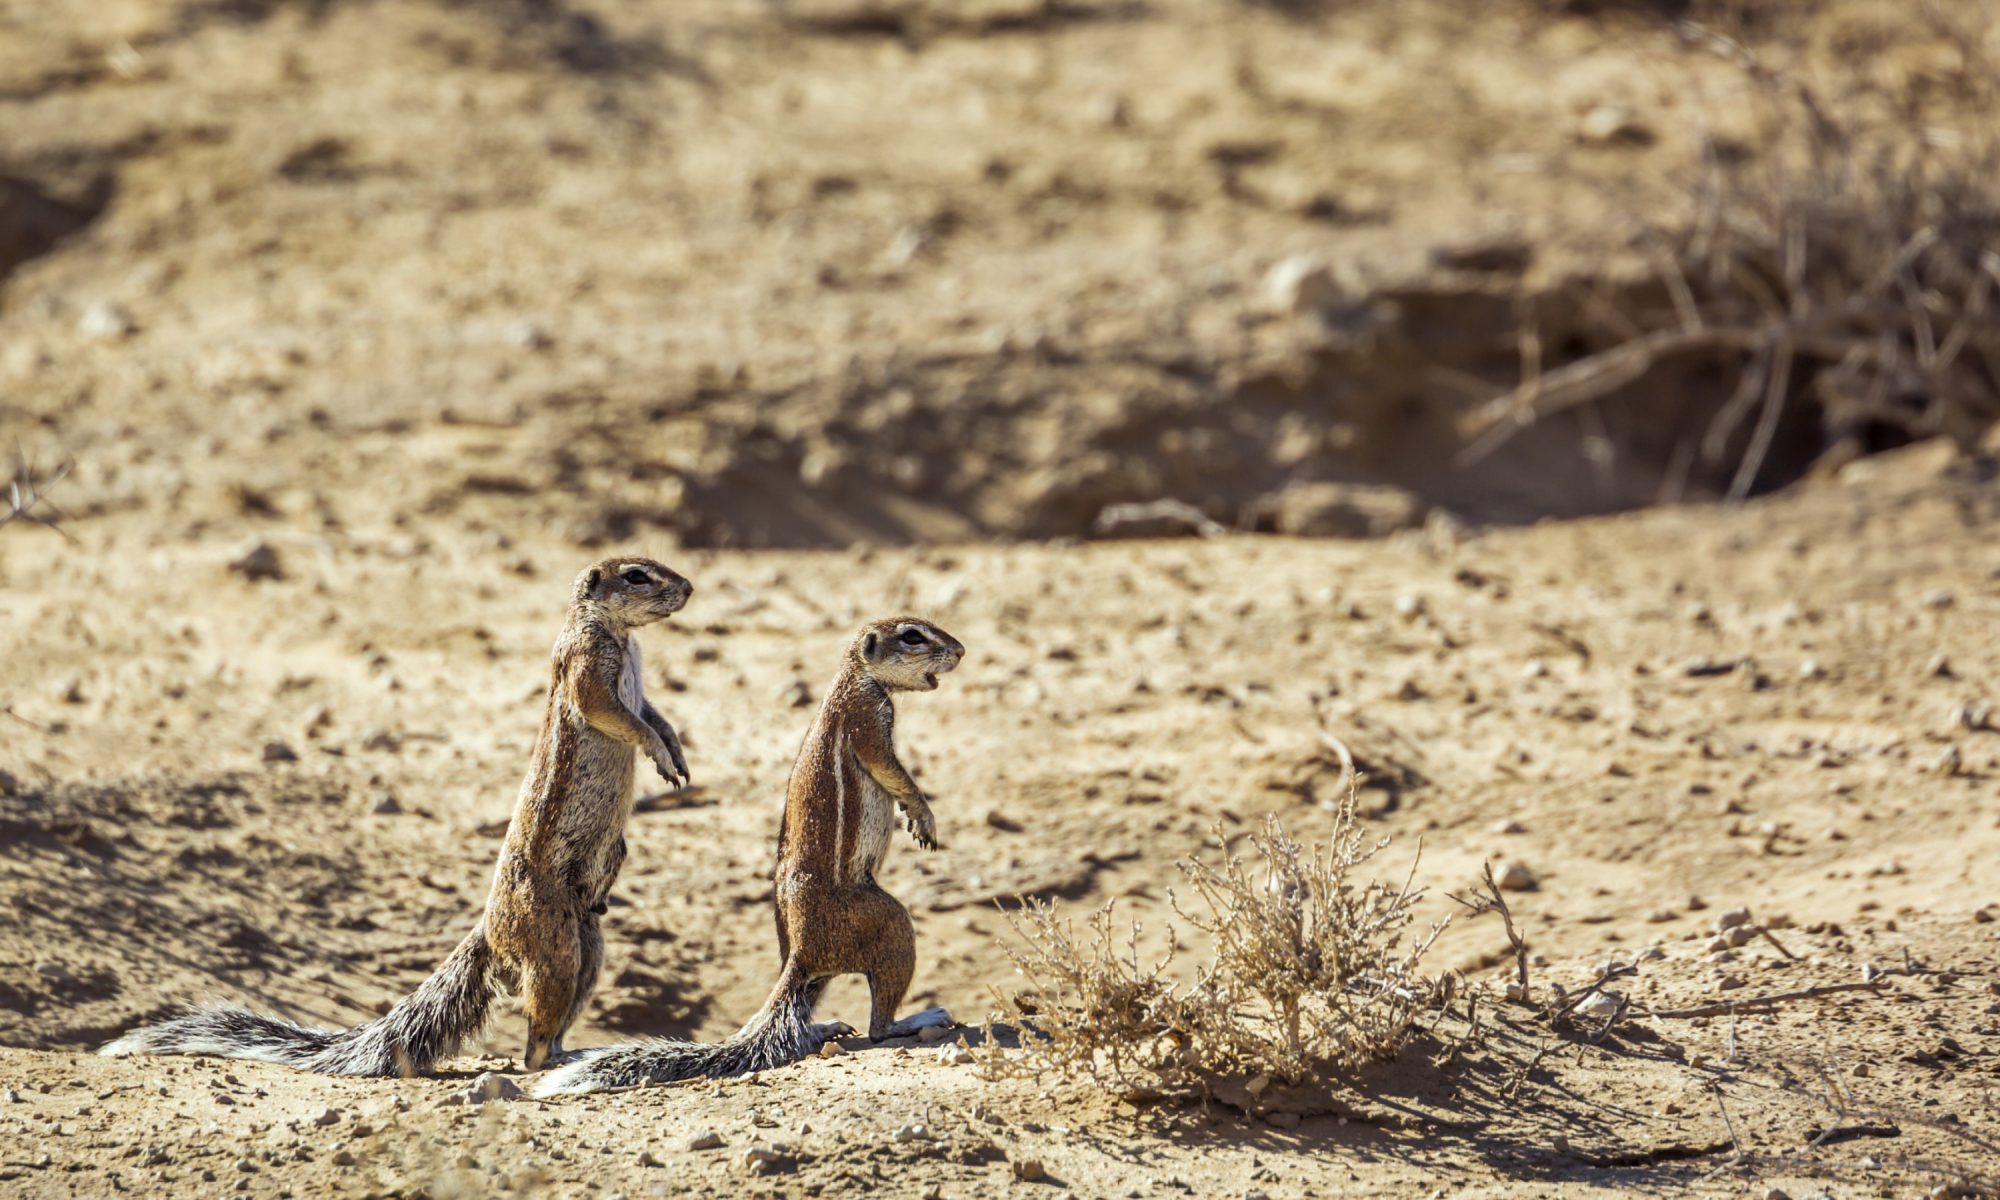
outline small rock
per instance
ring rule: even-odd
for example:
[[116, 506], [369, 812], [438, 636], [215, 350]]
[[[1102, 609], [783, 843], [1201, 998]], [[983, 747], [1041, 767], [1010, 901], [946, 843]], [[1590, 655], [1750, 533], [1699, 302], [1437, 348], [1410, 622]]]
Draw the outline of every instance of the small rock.
[[1527, 828], [1519, 821], [1511, 818], [1496, 822], [1492, 827], [1492, 832], [1497, 835], [1513, 835], [1525, 833]]
[[1920, 601], [1924, 607], [1938, 610], [1947, 609], [1953, 606], [1955, 602], [1955, 595], [1950, 589], [1934, 589], [1923, 594]]
[[1725, 991], [1740, 989], [1745, 986], [1745, 982], [1741, 977], [1733, 975], [1724, 975], [1716, 984], [1718, 990]]
[[0, 796], [12, 796], [18, 794], [20, 785], [17, 777], [4, 769], [0, 769]]
[[552, 337], [541, 325], [531, 320], [524, 319], [510, 322], [502, 333], [509, 344], [526, 349], [543, 350], [550, 347], [555, 343]]
[[794, 708], [802, 708], [810, 705], [813, 698], [809, 687], [803, 679], [795, 679], [780, 689], [779, 698], [780, 702]]
[[1268, 1089], [1272, 1082], [1271, 1077], [1267, 1074], [1261, 1073], [1247, 1080], [1243, 1088], [1253, 1097], [1260, 1097], [1263, 1092]]
[[1962, 755], [1956, 743], [1947, 746], [1930, 763], [1928, 768], [1930, 773], [1947, 777], [1956, 777], [1962, 772], [1963, 762]]
[[1292, 483], [1262, 502], [1269, 512], [1274, 530], [1281, 534], [1298, 537], [1379, 538], [1421, 525], [1426, 507], [1412, 492], [1386, 485], [1322, 482]]
[[984, 818], [985, 822], [989, 827], [1002, 832], [1019, 832], [1025, 829], [1023, 825], [1000, 809], [988, 809]]
[[262, 749], [261, 756], [262, 761], [266, 764], [298, 761], [298, 755], [288, 744], [278, 741], [265, 743]]
[[920, 1044], [933, 1045], [943, 1042], [952, 1036], [953, 1031], [948, 1025], [927, 1025], [918, 1030], [917, 1037]]
[[1495, 881], [1502, 890], [1515, 891], [1528, 891], [1536, 889], [1538, 881], [1533, 872], [1525, 865], [1518, 862], [1504, 861], [1495, 870]]
[[1752, 912], [1746, 907], [1739, 907], [1723, 911], [1715, 918], [1714, 927], [1717, 933], [1722, 933], [1738, 927], [1749, 925], [1752, 921]]
[[252, 582], [280, 580], [286, 577], [279, 551], [268, 542], [258, 541], [246, 549], [228, 564], [231, 570]]
[[934, 1140], [934, 1136], [928, 1126], [920, 1123], [899, 1126], [892, 1134], [893, 1141], [900, 1143], [919, 1141], [929, 1141]]
[[1011, 1163], [1012, 1176], [1018, 1181], [1031, 1182], [1042, 1180], [1045, 1176], [1045, 1169], [1040, 1159], [1020, 1159]]
[[1739, 948], [1754, 940], [1758, 935], [1757, 930], [1750, 926], [1737, 926], [1727, 931], [1723, 938], [1729, 948]]
[[1826, 677], [1827, 672], [1817, 659], [1809, 658], [1802, 661], [1799, 667], [1799, 675], [1802, 680], [1818, 680]]
[[491, 1071], [478, 1075], [462, 1093], [468, 1104], [483, 1104], [491, 1101], [519, 1099], [523, 1094], [521, 1089], [510, 1077]]
[[717, 1131], [707, 1130], [692, 1137], [686, 1147], [691, 1151], [704, 1151], [719, 1148], [723, 1145], [723, 1140]]
[[638, 1164], [643, 1167], [660, 1167], [664, 1165], [650, 1150], [642, 1150], [637, 1158]]
[[1534, 248], [1530, 242], [1515, 234], [1502, 232], [1445, 245], [1435, 246], [1429, 251], [1433, 265], [1446, 270], [1496, 274], [1521, 274], [1533, 263]]
[[833, 1039], [829, 1039], [820, 1045], [818, 1056], [822, 1058], [833, 1058], [846, 1053], [846, 1049]]
[[107, 301], [98, 301], [87, 306], [81, 315], [77, 326], [78, 332], [87, 338], [103, 341], [122, 339], [136, 333], [138, 326], [130, 312], [121, 306]]
[[761, 1146], [754, 1145], [744, 1150], [739, 1161], [743, 1168], [752, 1174], [760, 1175], [772, 1172], [783, 1164], [785, 1156], [778, 1147], [769, 1145]]
[[247, 1173], [251, 1173], [257, 1171], [257, 1165], [247, 1158], [238, 1158], [233, 1164], [235, 1169], [240, 1172]]
[[391, 815], [400, 814], [403, 810], [397, 798], [391, 793], [383, 792], [376, 797], [370, 807], [371, 813], [378, 815]]
[[172, 1161], [163, 1149], [157, 1146], [148, 1146], [139, 1161], [140, 1167], [148, 1167], [164, 1165]]
[[334, 1152], [330, 1157], [331, 1164], [338, 1166], [354, 1166], [357, 1160], [350, 1151], [343, 1149]]
[[1652, 130], [1629, 110], [1617, 105], [1601, 104], [1590, 109], [1580, 120], [1577, 131], [1578, 139], [1588, 144], [1604, 146], [1626, 146], [1635, 147], [1649, 145], [1655, 136]]
[[1763, 1194], [1763, 1200], [1791, 1200], [1789, 1194], [1780, 1188], [1774, 1186], [1766, 1189]]
[[1575, 1011], [1578, 1015], [1607, 1020], [1618, 1012], [1622, 1004], [1622, 998], [1614, 993], [1601, 991], [1594, 994], [1576, 1007]]
[[1926, 663], [1923, 669], [1923, 675], [1927, 677], [1948, 678], [1953, 676], [1949, 661], [1948, 656], [1941, 652], [1932, 656]]
[[1867, 1078], [1870, 1074], [1870, 1068], [1866, 1062], [1858, 1063], [1851, 1069], [1850, 1073], [1853, 1077], [1860, 1078]]
[[1301, 1118], [1298, 1113], [1286, 1111], [1278, 1111], [1267, 1114], [1265, 1118], [1266, 1122], [1276, 1128], [1283, 1130], [1294, 1130], [1299, 1126]]
[[1529, 660], [1523, 667], [1522, 676], [1526, 679], [1534, 679], [1546, 677], [1549, 673], [1549, 668], [1545, 659], [1538, 657]]
[[1337, 304], [1341, 297], [1341, 290], [1331, 270], [1323, 260], [1309, 253], [1287, 258], [1274, 265], [1265, 275], [1264, 292], [1267, 306], [1276, 311], [1296, 313], [1318, 312]]
[[340, 1110], [329, 1106], [313, 1119], [313, 1124], [323, 1127], [337, 1124], [341, 1118]]
[[1955, 707], [1950, 716], [1949, 727], [1953, 730], [1963, 730], [1973, 732], [1987, 731], [1991, 729], [1992, 710], [1990, 705], [1984, 702], [1974, 702]]
[[954, 1043], [940, 1048], [939, 1060], [943, 1065], [950, 1066], [968, 1065], [975, 1061], [972, 1051], [964, 1045]]

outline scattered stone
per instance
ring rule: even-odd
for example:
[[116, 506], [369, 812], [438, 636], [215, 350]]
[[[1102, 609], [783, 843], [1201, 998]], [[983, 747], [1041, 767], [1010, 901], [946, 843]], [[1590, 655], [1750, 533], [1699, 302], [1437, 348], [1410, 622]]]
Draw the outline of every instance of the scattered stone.
[[1947, 777], [1955, 777], [1961, 774], [1963, 765], [1962, 755], [1956, 743], [1947, 745], [1929, 764], [1930, 773]]
[[1950, 715], [1949, 727], [1953, 730], [1963, 730], [1971, 732], [1989, 731], [1993, 728], [1991, 723], [1992, 711], [1991, 706], [1984, 702], [1972, 702], [1955, 707]]
[[898, 1127], [892, 1134], [893, 1141], [900, 1143], [934, 1140], [934, 1136], [928, 1126], [921, 1123], [913, 1123]]
[[313, 1124], [323, 1127], [337, 1124], [341, 1118], [340, 1110], [329, 1106], [313, 1119]]
[[846, 1049], [833, 1039], [829, 1039], [820, 1045], [818, 1056], [822, 1058], [833, 1058], [846, 1053]]
[[79, 333], [90, 339], [104, 341], [123, 339], [135, 333], [139, 327], [131, 313], [120, 305], [107, 301], [97, 301], [86, 307], [79, 319], [77, 327]]
[[523, 1094], [521, 1089], [510, 1077], [488, 1070], [477, 1076], [461, 1095], [468, 1104], [483, 1104], [491, 1101], [520, 1099]]
[[267, 764], [298, 761], [298, 754], [286, 743], [279, 741], [267, 742], [262, 748], [261, 755], [262, 761]]
[[1717, 981], [1717, 989], [1723, 991], [1736, 990], [1745, 986], [1745, 982], [1740, 976], [1732, 975], [1725, 975]]
[[544, 350], [553, 346], [554, 340], [544, 327], [532, 320], [520, 319], [509, 323], [503, 332], [504, 339], [511, 345], [530, 350]]
[[1421, 525], [1426, 507], [1415, 495], [1403, 489], [1387, 485], [1323, 482], [1300, 482], [1289, 485], [1267, 499], [1273, 527], [1280, 534], [1301, 537], [1380, 538]]
[[1801, 662], [1799, 669], [1800, 678], [1806, 680], [1818, 680], [1826, 677], [1827, 672], [1817, 659], [1808, 658]]
[[1643, 147], [1652, 143], [1656, 139], [1653, 130], [1628, 109], [1618, 105], [1603, 104], [1592, 107], [1580, 120], [1577, 130], [1578, 139], [1587, 144], [1602, 146]]
[[1301, 1119], [1298, 1113], [1286, 1111], [1278, 1111], [1267, 1114], [1265, 1118], [1266, 1122], [1276, 1128], [1283, 1130], [1293, 1130], [1299, 1127]]
[[392, 793], [382, 792], [375, 799], [371, 805], [370, 810], [374, 815], [392, 815], [399, 814], [404, 811], [398, 800]]
[[1920, 601], [1924, 607], [1939, 610], [1947, 609], [1953, 606], [1955, 602], [1955, 595], [1951, 590], [1939, 588], [1929, 591], [1923, 594]]
[[1034, 1182], [1042, 1180], [1045, 1176], [1044, 1166], [1039, 1159], [1022, 1159], [1011, 1163], [1012, 1174], [1017, 1181]]
[[1535, 248], [1525, 239], [1512, 233], [1497, 233], [1451, 244], [1434, 246], [1429, 253], [1434, 266], [1446, 270], [1495, 274], [1521, 274], [1532, 264]]
[[1297, 313], [1312, 313], [1325, 310], [1340, 301], [1341, 290], [1331, 268], [1321, 259], [1311, 254], [1300, 254], [1281, 260], [1267, 272], [1263, 283], [1266, 305], [1275, 311]]
[[1780, 1188], [1774, 1186], [1766, 1189], [1763, 1194], [1763, 1200], [1791, 1200], [1789, 1194]]
[[691, 1151], [704, 1151], [719, 1148], [723, 1145], [723, 1140], [717, 1131], [707, 1130], [692, 1137], [686, 1147]]
[[637, 1158], [638, 1164], [643, 1167], [660, 1167], [664, 1165], [650, 1150], [642, 1150]]
[[797, 708], [809, 706], [813, 700], [809, 685], [802, 679], [795, 679], [780, 690], [779, 697], [780, 702], [790, 707]]
[[1549, 668], [1545, 658], [1535, 657], [1523, 665], [1522, 676], [1526, 679], [1534, 679], [1546, 677], [1549, 673]]
[[150, 1167], [164, 1165], [171, 1162], [170, 1157], [159, 1146], [148, 1146], [139, 1160], [139, 1167]]
[[1953, 676], [1949, 661], [1948, 656], [1941, 652], [1933, 655], [1926, 663], [1922, 673], [1925, 677], [1948, 678]]
[[1509, 818], [1496, 822], [1492, 827], [1492, 832], [1497, 835], [1513, 835], [1525, 833], [1527, 828], [1519, 821]]
[[1623, 1003], [1622, 998], [1615, 993], [1599, 991], [1578, 1005], [1574, 1011], [1581, 1016], [1603, 1019], [1607, 1019], [1617, 1014]]
[[963, 1045], [955, 1043], [941, 1047], [938, 1061], [947, 1066], [956, 1066], [972, 1064], [975, 1060], [973, 1053], [969, 1048]]
[[1743, 926], [1752, 924], [1752, 912], [1746, 907], [1739, 907], [1723, 911], [1715, 918], [1714, 928], [1718, 934]]
[[1860, 1078], [1866, 1078], [1870, 1075], [1871, 1070], [1868, 1064], [1864, 1062], [1858, 1063], [1851, 1069], [1850, 1073], [1853, 1077]]
[[1496, 883], [1500, 889], [1510, 891], [1528, 891], [1537, 889], [1538, 881], [1532, 870], [1522, 863], [1510, 861], [1503, 861], [1494, 872]]
[[1729, 948], [1739, 948], [1756, 939], [1758, 932], [1753, 926], [1736, 926], [1727, 931], [1723, 938]]
[[786, 1156], [783, 1149], [776, 1145], [754, 1145], [744, 1150], [739, 1161], [744, 1169], [754, 1175], [766, 1174], [776, 1170], [784, 1164]]
[[230, 570], [253, 582], [282, 580], [285, 575], [279, 551], [268, 542], [260, 540], [248, 547], [228, 564]]
[[251, 1173], [258, 1170], [257, 1165], [247, 1158], [238, 1158], [233, 1164], [235, 1169], [240, 1172], [247, 1173]]

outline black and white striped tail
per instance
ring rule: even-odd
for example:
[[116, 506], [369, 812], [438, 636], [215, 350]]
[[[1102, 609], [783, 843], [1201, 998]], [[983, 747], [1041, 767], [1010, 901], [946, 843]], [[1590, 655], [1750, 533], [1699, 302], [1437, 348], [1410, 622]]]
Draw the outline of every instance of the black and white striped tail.
[[670, 1082], [703, 1077], [722, 1078], [778, 1067], [816, 1054], [827, 1035], [809, 1019], [825, 983], [808, 980], [789, 963], [764, 1007], [737, 1033], [721, 1043], [699, 1043], [664, 1038], [619, 1044], [583, 1051], [576, 1059], [544, 1075], [531, 1090], [537, 1096], [584, 1093], [651, 1082]]
[[182, 1054], [215, 1056], [271, 1062], [320, 1073], [357, 1076], [407, 1076], [425, 1073], [483, 1027], [495, 991], [490, 976], [491, 955], [482, 925], [474, 929], [419, 988], [378, 1019], [342, 1031], [314, 1028], [229, 1005], [202, 1006], [155, 1024], [136, 1029], [101, 1048], [100, 1054], [117, 1057], [139, 1054]]

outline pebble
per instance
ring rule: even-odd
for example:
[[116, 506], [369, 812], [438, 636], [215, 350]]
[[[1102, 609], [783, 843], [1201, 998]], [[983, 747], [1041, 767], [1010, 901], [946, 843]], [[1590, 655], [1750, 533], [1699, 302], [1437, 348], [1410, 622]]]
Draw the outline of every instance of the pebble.
[[172, 1161], [163, 1149], [157, 1146], [148, 1146], [138, 1163], [142, 1167], [148, 1167], [164, 1165]]
[[1963, 763], [1961, 752], [1956, 744], [1947, 745], [1929, 764], [1930, 773], [1950, 777], [1961, 774]]
[[1029, 1182], [1039, 1181], [1045, 1177], [1045, 1169], [1040, 1159], [1023, 1159], [1011, 1163], [1012, 1176], [1018, 1181]]
[[638, 1164], [643, 1167], [659, 1167], [665, 1165], [649, 1150], [642, 1150], [637, 1159]]
[[138, 326], [130, 312], [121, 306], [107, 301], [97, 301], [86, 307], [79, 319], [77, 327], [79, 333], [94, 340], [113, 340], [128, 337], [137, 331]]
[[846, 1053], [845, 1049], [837, 1041], [830, 1039], [820, 1045], [818, 1056], [822, 1058], [834, 1058]]
[[323, 1127], [337, 1124], [341, 1117], [340, 1109], [329, 1107], [324, 1110], [313, 1120], [313, 1124]]
[[1955, 595], [1950, 589], [1934, 589], [1923, 594], [1921, 601], [1924, 607], [1941, 610], [1952, 607], [1955, 602]]
[[1808, 658], [1801, 662], [1799, 669], [1800, 678], [1806, 680], [1816, 680], [1825, 678], [1827, 672], [1817, 659]]
[[276, 547], [265, 541], [258, 541], [248, 547], [228, 564], [230, 570], [253, 582], [284, 579], [285, 574], [281, 557]]
[[1340, 288], [1331, 270], [1323, 260], [1309, 253], [1289, 257], [1277, 263], [1266, 273], [1263, 286], [1267, 305], [1277, 311], [1297, 313], [1317, 312], [1336, 304], [1340, 297]]
[[1746, 983], [1741, 977], [1733, 975], [1725, 975], [1717, 981], [1717, 989], [1723, 991], [1741, 989]]
[[1623, 1002], [1621, 997], [1615, 993], [1600, 991], [1578, 1005], [1575, 1011], [1578, 1015], [1597, 1018], [1610, 1018], [1618, 1012]]
[[397, 798], [391, 793], [383, 792], [376, 797], [370, 808], [371, 813], [378, 815], [393, 815], [400, 814], [403, 810]]
[[775, 1169], [783, 1162], [784, 1154], [780, 1147], [773, 1145], [758, 1146], [754, 1145], [744, 1150], [740, 1159], [741, 1165], [752, 1174], [765, 1174]]
[[1952, 673], [1949, 662], [1948, 656], [1940, 652], [1932, 656], [1926, 663], [1923, 669], [1923, 676], [1928, 677], [1951, 677]]
[[1266, 1122], [1276, 1128], [1283, 1130], [1293, 1130], [1299, 1126], [1301, 1118], [1298, 1113], [1286, 1111], [1268, 1113], [1265, 1118]]
[[1791, 1200], [1789, 1194], [1782, 1189], [1774, 1186], [1766, 1189], [1763, 1194], [1763, 1200]]
[[1739, 948], [1754, 940], [1758, 935], [1757, 929], [1750, 926], [1737, 926], [1729, 930], [1723, 937], [1729, 948]]
[[1720, 934], [1736, 928], [1750, 925], [1753, 919], [1751, 910], [1746, 907], [1739, 907], [1726, 910], [1718, 915], [1714, 921], [1714, 929]]
[[919, 1030], [917, 1036], [920, 1043], [928, 1045], [934, 1045], [944, 1041], [952, 1036], [953, 1030], [947, 1025], [927, 1025]]
[[1525, 833], [1527, 828], [1519, 821], [1512, 819], [1505, 819], [1495, 823], [1492, 827], [1492, 832], [1497, 835], [1513, 835]]
[[523, 1094], [521, 1088], [508, 1076], [489, 1071], [478, 1075], [462, 1094], [464, 1101], [471, 1104], [483, 1104], [490, 1101], [519, 1099]]
[[691, 1151], [702, 1151], [720, 1148], [723, 1144], [723, 1140], [717, 1131], [707, 1130], [692, 1137], [689, 1141], [687, 1147]]
[[972, 1051], [964, 1045], [954, 1043], [940, 1048], [939, 1060], [943, 1065], [950, 1066], [968, 1065], [975, 1061]]
[[779, 690], [779, 701], [790, 707], [799, 708], [809, 706], [813, 700], [810, 688], [803, 679], [795, 679]]
[[1580, 120], [1577, 131], [1580, 140], [1588, 144], [1639, 146], [1651, 143], [1654, 139], [1653, 131], [1629, 110], [1617, 105], [1601, 104], [1593, 107]]
[[544, 327], [531, 320], [522, 319], [510, 322], [502, 334], [509, 344], [526, 349], [539, 350], [547, 349], [554, 344], [554, 340]]
[[261, 753], [261, 760], [266, 764], [298, 761], [298, 754], [287, 743], [280, 741], [272, 741], [264, 744]]
[[1522, 676], [1526, 679], [1534, 679], [1546, 677], [1549, 673], [1549, 668], [1545, 659], [1537, 657], [1529, 660], [1522, 669]]
[[892, 1134], [892, 1138], [895, 1142], [902, 1143], [917, 1141], [928, 1141], [935, 1140], [929, 1127], [921, 1123], [913, 1123], [898, 1127]]
[[1495, 880], [1499, 888], [1510, 891], [1529, 891], [1537, 888], [1538, 882], [1533, 872], [1524, 864], [1518, 862], [1504, 861], [1495, 869]]

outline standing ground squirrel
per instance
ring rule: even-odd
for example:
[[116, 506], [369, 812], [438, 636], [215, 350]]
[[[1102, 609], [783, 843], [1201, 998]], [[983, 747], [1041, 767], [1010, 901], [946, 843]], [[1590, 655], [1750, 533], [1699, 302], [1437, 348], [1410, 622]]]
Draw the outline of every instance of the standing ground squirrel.
[[640, 648], [631, 631], [678, 612], [693, 591], [690, 582], [661, 564], [642, 558], [610, 558], [577, 576], [565, 625], [554, 646], [551, 680], [543, 722], [499, 858], [482, 919], [420, 987], [375, 1021], [344, 1030], [315, 1029], [232, 1006], [207, 1006], [133, 1031], [104, 1047], [102, 1054], [181, 1053], [256, 1059], [341, 1075], [407, 1075], [425, 1072], [483, 1027], [495, 993], [521, 991], [530, 1029], [522, 1064], [534, 1070], [554, 1053], [594, 987], [603, 956], [598, 920], [626, 852], [623, 831], [633, 808], [634, 750], [642, 748], [668, 783], [686, 783], [687, 771], [677, 733], [642, 695]]
[[844, 1027], [811, 1025], [811, 1012], [833, 976], [865, 974], [871, 990], [870, 1038], [878, 1040], [950, 1019], [936, 1008], [899, 1023], [892, 1020], [916, 968], [914, 934], [908, 910], [875, 882], [895, 824], [895, 808], [919, 846], [937, 849], [935, 822], [926, 800], [896, 756], [893, 743], [894, 692], [936, 689], [939, 675], [954, 668], [965, 654], [960, 642], [929, 622], [907, 617], [871, 623], [854, 639], [798, 754], [788, 785], [774, 889], [782, 970], [762, 1010], [729, 1040], [709, 1045], [661, 1038], [588, 1050], [540, 1081], [536, 1095], [578, 1093], [651, 1081], [730, 1076], [773, 1067], [807, 1056]]

